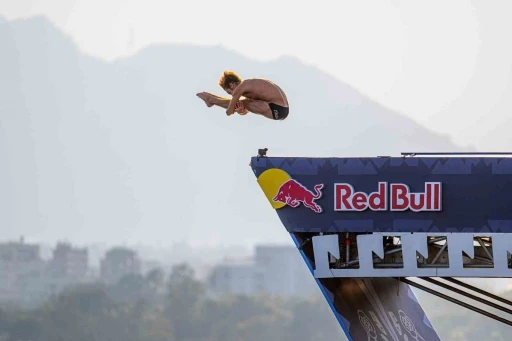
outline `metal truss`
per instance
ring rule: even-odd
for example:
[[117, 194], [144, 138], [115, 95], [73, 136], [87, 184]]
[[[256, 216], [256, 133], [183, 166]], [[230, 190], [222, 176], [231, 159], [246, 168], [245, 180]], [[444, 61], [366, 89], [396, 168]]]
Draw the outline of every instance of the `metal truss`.
[[512, 234], [489, 234], [485, 235], [469, 233], [399, 233], [341, 234], [319, 234], [311, 237], [316, 268], [314, 274], [315, 278], [340, 277], [464, 277], [512, 278], [511, 254], [512, 250]]

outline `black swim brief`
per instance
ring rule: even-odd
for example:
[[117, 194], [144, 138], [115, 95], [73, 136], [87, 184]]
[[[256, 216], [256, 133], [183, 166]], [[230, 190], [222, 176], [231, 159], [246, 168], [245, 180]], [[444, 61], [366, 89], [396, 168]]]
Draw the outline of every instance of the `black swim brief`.
[[284, 107], [273, 103], [269, 103], [269, 104], [274, 120], [283, 120], [288, 116], [289, 112], [289, 107]]

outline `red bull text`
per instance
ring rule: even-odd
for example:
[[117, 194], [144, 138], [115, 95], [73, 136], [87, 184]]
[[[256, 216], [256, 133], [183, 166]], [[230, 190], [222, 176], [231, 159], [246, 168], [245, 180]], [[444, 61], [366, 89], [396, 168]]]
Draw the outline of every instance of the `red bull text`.
[[415, 212], [428, 211], [441, 211], [441, 202], [442, 194], [440, 182], [425, 182], [425, 192], [411, 192], [407, 184], [397, 183], [378, 182], [378, 191], [369, 194], [362, 192], [356, 192], [353, 186], [347, 183], [338, 183], [334, 184], [334, 206], [335, 211], [363, 211], [369, 209], [373, 211], [403, 211], [410, 210]]
[[298, 207], [302, 203], [306, 207], [312, 210], [317, 213], [321, 213], [323, 208], [314, 201], [322, 197], [322, 190], [324, 186], [323, 184], [319, 184], [314, 186], [315, 193], [314, 193], [295, 180], [291, 179], [281, 185], [273, 199], [274, 202], [280, 202], [284, 203], [293, 208]]

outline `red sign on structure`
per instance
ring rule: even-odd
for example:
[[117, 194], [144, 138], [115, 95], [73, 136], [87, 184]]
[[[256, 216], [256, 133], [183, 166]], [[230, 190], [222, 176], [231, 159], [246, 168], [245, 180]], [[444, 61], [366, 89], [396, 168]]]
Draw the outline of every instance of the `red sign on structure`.
[[364, 211], [368, 209], [375, 211], [403, 211], [410, 210], [415, 212], [430, 211], [441, 211], [442, 187], [440, 182], [426, 182], [424, 192], [411, 192], [409, 188], [406, 184], [396, 183], [379, 182], [377, 191], [371, 193], [357, 192], [352, 185], [345, 183], [334, 183], [334, 211]]

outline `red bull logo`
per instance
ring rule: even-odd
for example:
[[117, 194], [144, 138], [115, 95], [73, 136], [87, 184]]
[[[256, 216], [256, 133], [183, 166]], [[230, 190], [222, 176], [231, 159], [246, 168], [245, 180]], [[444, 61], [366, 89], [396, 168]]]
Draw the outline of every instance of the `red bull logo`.
[[398, 183], [389, 184], [386, 182], [379, 182], [377, 191], [369, 194], [362, 192], [357, 192], [352, 185], [345, 183], [338, 183], [334, 185], [335, 199], [335, 211], [363, 211], [369, 209], [373, 211], [402, 211], [411, 210], [415, 212], [430, 211], [441, 211], [441, 202], [442, 194], [440, 182], [429, 182], [425, 183], [425, 192], [412, 192], [406, 184]]
[[317, 213], [322, 213], [322, 207], [315, 202], [318, 198], [319, 200], [322, 196], [322, 190], [324, 186], [323, 184], [319, 184], [314, 186], [314, 193], [308, 189], [303, 185], [294, 179], [290, 179], [283, 183], [279, 188], [276, 195], [271, 199], [275, 202], [280, 202], [294, 208], [298, 207], [302, 203], [306, 207], [312, 210]]
[[[442, 182], [425, 182], [423, 191], [415, 192], [410, 189], [408, 185], [401, 183], [378, 182], [375, 191], [369, 193], [358, 191], [350, 183], [333, 183], [333, 208], [328, 208], [337, 211], [342, 211], [362, 212], [367, 210], [376, 211], [405, 211], [409, 210], [414, 212], [437, 211], [442, 211]], [[278, 168], [270, 168], [262, 173], [258, 178], [258, 182], [268, 200], [274, 209], [278, 210], [286, 206], [296, 208], [302, 205], [316, 213], [322, 213], [325, 209], [317, 203], [323, 197], [324, 183], [317, 184], [311, 189], [294, 179], [286, 172]]]

